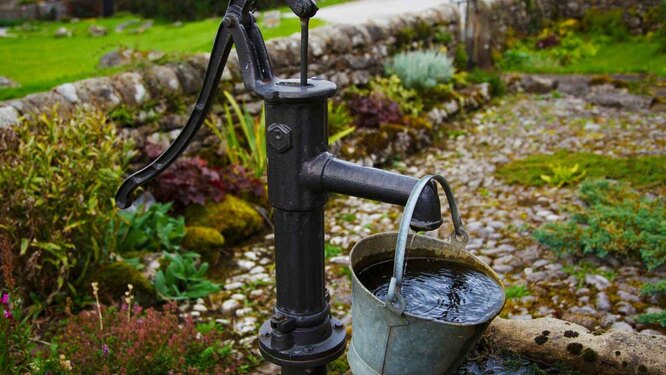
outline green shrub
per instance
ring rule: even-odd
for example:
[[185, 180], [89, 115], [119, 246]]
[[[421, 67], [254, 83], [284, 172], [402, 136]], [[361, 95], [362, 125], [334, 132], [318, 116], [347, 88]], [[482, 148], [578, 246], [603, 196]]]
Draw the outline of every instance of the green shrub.
[[469, 60], [469, 57], [466, 50], [465, 43], [460, 43], [456, 46], [454, 60], [454, 65], [458, 71], [463, 71], [467, 69]]
[[558, 165], [572, 167], [578, 163], [581, 170], [585, 170], [588, 178], [596, 178], [621, 179], [630, 183], [637, 188], [660, 186], [666, 183], [666, 156], [646, 156], [622, 158], [615, 158], [589, 153], [577, 153], [563, 150], [552, 154], [541, 154], [533, 155], [521, 160], [517, 160], [504, 165], [497, 170], [497, 175], [507, 183], [534, 186], [542, 186], [547, 183], [540, 176], [552, 174], [551, 165]]
[[131, 156], [127, 144], [123, 144], [113, 124], [109, 123], [103, 113], [96, 111], [79, 111], [69, 120], [62, 119], [53, 111], [32, 120], [26, 120], [0, 136], [0, 195], [3, 201], [0, 207], [0, 236], [5, 236], [16, 265], [14, 276], [19, 286], [34, 299], [48, 305], [68, 287], [74, 292], [90, 267], [104, 258], [101, 241], [108, 223], [114, 215], [113, 197], [122, 179], [122, 169]]
[[548, 246], [559, 254], [593, 254], [603, 258], [610, 253], [620, 257], [641, 259], [648, 269], [652, 270], [666, 262], [666, 208], [663, 200], [642, 196], [626, 184], [607, 180], [584, 181], [578, 192], [578, 196], [585, 206], [573, 210], [571, 219], [566, 222], [548, 223], [536, 230], [534, 236], [541, 243]]
[[637, 316], [637, 321], [642, 324], [659, 325], [666, 328], [666, 310], [661, 312], [644, 314]]
[[185, 235], [185, 222], [183, 217], [174, 218], [168, 215], [172, 205], [155, 203], [149, 207], [141, 206], [133, 211], [128, 210], [120, 211], [109, 224], [107, 231], [105, 243], [107, 250], [122, 254], [126, 252], [141, 251], [155, 252], [168, 251], [172, 252], [180, 249], [180, 243]]
[[422, 91], [434, 88], [440, 84], [447, 83], [453, 78], [455, 71], [452, 60], [444, 54], [437, 51], [416, 51], [412, 52], [401, 53], [392, 58], [385, 66], [386, 73], [390, 75], [396, 74], [408, 89], [414, 89]]
[[641, 288], [641, 294], [644, 295], [666, 295], [666, 280], [660, 280], [656, 282], [644, 284]]
[[493, 71], [487, 71], [476, 68], [467, 75], [466, 80], [472, 83], [488, 83], [491, 88], [491, 92], [493, 96], [497, 97], [505, 95], [508, 91], [506, 84], [502, 78], [497, 72]]
[[424, 110], [424, 104], [419, 94], [416, 90], [406, 88], [399, 77], [396, 75], [392, 75], [388, 78], [378, 77], [373, 78], [369, 83], [370, 90], [374, 93], [379, 93], [398, 104], [402, 112], [414, 116], [419, 116]]
[[593, 8], [587, 11], [581, 22], [581, 29], [585, 32], [596, 36], [607, 37], [616, 41], [623, 41], [629, 38], [629, 32], [624, 21], [624, 9], [616, 9], [605, 11]]
[[208, 263], [202, 263], [197, 269], [197, 260], [201, 255], [191, 252], [182, 254], [174, 253], [175, 254], [164, 253], [170, 263], [164, 271], [158, 271], [155, 278], [155, 286], [160, 297], [169, 300], [180, 300], [201, 298], [220, 290], [220, 286], [207, 279], [205, 275], [209, 267]]

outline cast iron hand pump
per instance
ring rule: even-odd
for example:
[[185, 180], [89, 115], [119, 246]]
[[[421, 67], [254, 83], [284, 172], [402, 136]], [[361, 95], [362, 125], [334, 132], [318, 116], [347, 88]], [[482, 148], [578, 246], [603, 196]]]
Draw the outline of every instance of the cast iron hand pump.
[[[201, 127], [215, 97], [223, 70], [233, 44], [237, 52], [245, 86], [264, 100], [266, 109], [269, 200], [274, 212], [277, 304], [272, 319], [262, 325], [259, 336], [260, 350], [266, 359], [281, 366], [284, 374], [324, 374], [325, 365], [344, 353], [346, 333], [342, 323], [331, 316], [324, 278], [324, 206], [329, 192], [351, 195], [401, 205], [405, 204], [418, 179], [357, 165], [337, 159], [327, 151], [327, 100], [338, 90], [334, 83], [321, 79], [307, 79], [308, 21], [318, 10], [313, 0], [287, 0], [289, 7], [302, 21], [301, 80], [281, 80], [274, 76], [263, 38], [252, 15], [250, 0], [231, 0], [217, 35], [202, 89], [187, 123], [171, 146], [151, 164], [130, 176], [119, 189], [116, 200], [119, 207], [126, 208], [132, 204], [133, 191], [162, 173], [185, 149]], [[437, 187], [431, 184], [420, 197], [411, 226], [417, 230], [434, 230], [442, 224]]]

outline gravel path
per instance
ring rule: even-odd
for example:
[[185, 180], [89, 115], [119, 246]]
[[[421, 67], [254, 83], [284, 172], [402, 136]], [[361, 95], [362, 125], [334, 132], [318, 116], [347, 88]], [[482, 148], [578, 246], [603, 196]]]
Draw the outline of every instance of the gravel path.
[[[471, 239], [467, 249], [491, 265], [503, 278], [507, 286], [527, 286], [530, 295], [508, 301], [502, 316], [518, 319], [527, 319], [550, 316], [575, 322], [593, 330], [614, 328], [663, 335], [634, 321], [635, 314], [659, 311], [656, 301], [639, 298], [638, 286], [651, 277], [666, 278], [665, 272], [647, 275], [640, 264], [629, 261], [586, 259], [596, 271], [581, 275], [566, 271], [567, 261], [556, 257], [532, 238], [533, 229], [546, 222], [564, 219], [563, 207], [574, 203], [574, 189], [510, 186], [495, 178], [494, 171], [504, 163], [533, 154], [561, 150], [586, 151], [615, 156], [650, 154], [666, 154], [666, 115], [626, 112], [594, 106], [572, 97], [558, 98], [531, 96], [515, 96], [502, 99], [495, 105], [449, 125], [461, 135], [411, 157], [393, 166], [395, 171], [415, 176], [436, 173], [443, 174], [450, 182], [456, 194], [462, 216]], [[235, 266], [226, 284], [227, 290], [213, 300], [211, 315], [235, 332], [237, 347], [257, 355], [255, 345], [257, 325], [267, 319], [274, 302], [272, 261], [273, 235], [267, 235], [263, 242], [235, 250]], [[399, 207], [355, 198], [337, 197], [330, 201], [327, 210], [327, 241], [342, 248], [343, 252], [327, 261], [327, 285], [332, 297], [332, 313], [348, 323], [350, 319], [350, 283], [346, 269], [349, 261], [348, 252], [355, 242], [371, 234], [396, 230], [401, 212]], [[445, 239], [453, 227], [448, 223], [439, 231], [431, 234]], [[603, 273], [612, 270], [617, 274], [614, 280], [605, 279]], [[271, 373], [276, 368], [266, 365], [260, 369], [261, 373]], [[662, 188], [653, 193], [664, 195], [666, 191]]]
[[408, 12], [413, 13], [421, 12], [439, 5], [451, 3], [451, 0], [359, 0], [323, 8], [318, 12], [316, 17], [331, 23], [358, 24], [366, 22], [375, 19], [389, 17], [394, 15]]

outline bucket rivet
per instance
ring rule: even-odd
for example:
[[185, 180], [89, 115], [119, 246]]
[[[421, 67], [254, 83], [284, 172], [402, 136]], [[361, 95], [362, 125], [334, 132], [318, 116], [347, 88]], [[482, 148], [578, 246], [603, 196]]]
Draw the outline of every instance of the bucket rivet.
[[337, 321], [335, 324], [335, 328], [337, 329], [341, 329], [344, 328], [344, 324], [340, 321]]
[[305, 346], [305, 351], [308, 353], [312, 353], [314, 351], [314, 347], [312, 346], [307, 346], [306, 348]]

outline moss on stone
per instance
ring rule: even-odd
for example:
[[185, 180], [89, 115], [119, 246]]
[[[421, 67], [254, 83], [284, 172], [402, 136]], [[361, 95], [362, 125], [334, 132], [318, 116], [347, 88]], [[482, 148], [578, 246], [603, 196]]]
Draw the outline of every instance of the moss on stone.
[[225, 242], [225, 238], [217, 229], [208, 227], [194, 226], [186, 228], [186, 234], [181, 244], [186, 250], [195, 252], [201, 255], [203, 260], [213, 265], [217, 264], [220, 259], [221, 249]]
[[263, 225], [263, 220], [259, 213], [248, 203], [231, 195], [227, 194], [221, 202], [217, 203], [209, 203], [203, 206], [197, 205], [189, 207], [186, 211], [186, 222], [192, 226], [213, 228], [223, 235], [227, 243], [233, 243], [245, 239], [259, 231]]
[[590, 363], [596, 363], [599, 357], [598, 353], [592, 349], [588, 348], [585, 348], [582, 352], [582, 357], [584, 361]]
[[99, 285], [99, 296], [101, 301], [108, 304], [117, 303], [128, 289], [128, 284], [132, 284], [135, 301], [142, 306], [151, 306], [156, 304], [156, 295], [154, 287], [146, 277], [141, 272], [131, 265], [124, 262], [118, 262], [112, 264], [104, 265], [91, 273], [90, 282], [97, 282]]
[[569, 343], [567, 346], [567, 351], [572, 354], [575, 355], [579, 355], [582, 353], [583, 349], [583, 345], [579, 343]]
[[666, 182], [666, 156], [649, 156], [622, 158], [615, 158], [589, 153], [573, 153], [569, 151], [560, 151], [554, 154], [541, 154], [530, 156], [524, 159], [511, 162], [499, 168], [496, 174], [508, 183], [532, 186], [542, 186], [546, 183], [540, 176], [545, 175], [552, 175], [552, 165], [559, 165], [572, 167], [578, 164], [581, 171], [586, 171], [586, 177], [593, 178], [604, 178], [628, 181], [637, 188], [661, 186]]

